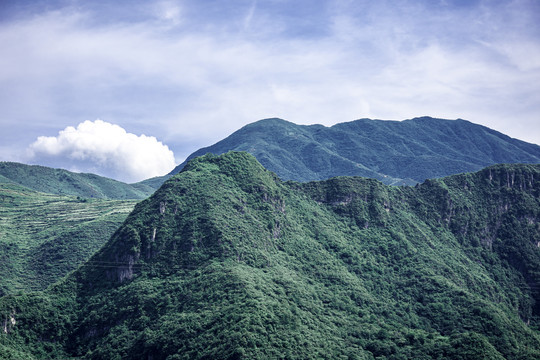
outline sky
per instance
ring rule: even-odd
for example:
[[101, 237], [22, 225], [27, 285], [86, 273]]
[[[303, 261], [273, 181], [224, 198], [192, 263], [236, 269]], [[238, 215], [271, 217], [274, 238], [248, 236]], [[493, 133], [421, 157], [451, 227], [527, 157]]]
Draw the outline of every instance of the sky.
[[473, 0], [294, 0], [167, 0], [161, 1], [1, 0], [0, 11], [0, 161], [15, 161], [96, 173], [130, 183], [166, 173], [196, 150], [221, 140], [244, 125], [264, 118], [277, 117], [299, 124], [322, 124], [327, 126], [361, 118], [401, 120], [422, 116], [469, 120], [527, 142], [540, 144], [540, 0], [493, 1]]

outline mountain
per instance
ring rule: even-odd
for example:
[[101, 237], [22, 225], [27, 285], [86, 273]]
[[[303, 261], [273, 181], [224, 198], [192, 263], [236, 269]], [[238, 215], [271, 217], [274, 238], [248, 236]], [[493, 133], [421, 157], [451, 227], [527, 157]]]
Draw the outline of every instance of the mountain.
[[463, 120], [446, 120], [427, 117], [421, 117], [403, 121], [390, 121], [363, 119], [327, 127], [320, 125], [298, 125], [279, 119], [266, 119], [247, 125], [214, 145], [197, 150], [167, 176], [143, 181], [146, 185], [157, 187], [167, 178], [179, 172], [189, 160], [207, 153], [220, 154], [230, 151], [245, 151], [253, 154], [263, 166], [274, 172], [283, 180], [309, 181], [326, 179], [336, 176], [361, 176], [378, 179], [386, 184], [399, 185], [412, 185], [430, 178], [436, 178], [464, 172], [477, 171], [487, 166], [499, 163], [540, 163], [540, 146], [517, 140], [483, 126]]
[[120, 225], [135, 206], [136, 200], [118, 200], [88, 199], [72, 196], [62, 196], [37, 192], [14, 183], [4, 183], [0, 181], [0, 264], [0, 295], [13, 294], [20, 291], [43, 290], [75, 269], [97, 251]]
[[34, 165], [28, 165], [11, 162], [0, 162], [0, 182], [20, 184], [30, 189], [41, 192], [60, 195], [70, 195], [88, 198], [117, 199], [144, 199], [153, 193], [156, 188], [142, 184], [128, 184], [104, 177], [93, 174], [83, 173], [76, 173], [61, 169], [55, 169], [47, 167]]
[[426, 181], [414, 187], [391, 187], [369, 178], [339, 177], [324, 181], [303, 183], [281, 180], [246, 153], [227, 153], [220, 156], [207, 155], [190, 162], [149, 198], [140, 202], [115, 234], [89, 261], [58, 284], [43, 292], [5, 296], [0, 299], [0, 353], [4, 358], [167, 359], [303, 359], [326, 358], [371, 359], [540, 359], [540, 221], [540, 165], [496, 165], [477, 172]]
[[0, 161], [0, 182], [15, 182], [37, 191], [62, 195], [72, 195], [90, 198], [131, 199], [143, 199], [149, 196], [169, 178], [178, 173], [193, 158], [210, 153], [217, 155], [232, 151], [245, 151], [254, 155], [261, 164], [284, 180], [307, 181], [322, 180], [337, 176], [360, 176], [373, 178], [390, 185], [413, 185], [429, 178], [436, 178], [464, 172], [477, 171], [487, 166], [502, 163], [540, 163], [540, 146], [515, 139], [483, 126], [462, 119], [448, 120], [424, 117], [409, 120], [397, 121], [362, 119], [326, 127], [322, 125], [298, 125], [278, 118], [264, 119], [245, 126], [216, 144], [197, 150], [167, 175], [148, 179], [134, 184], [127, 184], [93, 174], [75, 173], [65, 170]]

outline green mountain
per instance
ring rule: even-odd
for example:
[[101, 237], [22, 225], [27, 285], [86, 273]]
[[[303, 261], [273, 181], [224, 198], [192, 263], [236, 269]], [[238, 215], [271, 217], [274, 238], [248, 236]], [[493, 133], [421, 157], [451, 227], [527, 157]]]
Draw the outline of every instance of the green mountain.
[[98, 250], [121, 224], [135, 205], [136, 200], [119, 200], [83, 199], [79, 197], [54, 195], [37, 192], [14, 183], [4, 183], [0, 181], [0, 265], [0, 295], [11, 294], [21, 291], [42, 290], [75, 269]]
[[0, 162], [0, 182], [20, 184], [30, 189], [46, 193], [61, 195], [70, 195], [88, 198], [115, 199], [143, 199], [151, 195], [158, 188], [139, 183], [135, 184], [128, 184], [104, 177], [93, 174], [83, 173], [74, 173], [66, 170], [34, 165], [28, 165], [11, 162]]
[[0, 299], [0, 358], [166, 359], [316, 359], [540, 359], [539, 315], [540, 311], [540, 165], [496, 165], [480, 171], [427, 181], [415, 187], [390, 187], [375, 180], [357, 177], [339, 177], [315, 183], [284, 182], [246, 153], [229, 153], [219, 156], [206, 156], [190, 161], [179, 174], [166, 182], [153, 196], [137, 204], [131, 214], [100, 251], [64, 281], [43, 292], [5, 296]]
[[169, 176], [145, 180], [143, 184], [157, 187], [168, 177], [179, 172], [189, 160], [207, 153], [220, 154], [230, 151], [245, 151], [251, 153], [266, 168], [274, 172], [283, 180], [309, 181], [326, 179], [336, 176], [361, 176], [378, 179], [384, 183], [393, 185], [404, 184], [413, 185], [426, 179], [442, 177], [464, 172], [477, 171], [487, 166], [499, 163], [540, 163], [540, 146], [514, 139], [491, 129], [463, 120], [448, 120], [423, 117], [402, 121], [388, 121], [363, 119], [327, 127], [320, 125], [298, 125], [279, 119], [266, 119], [247, 125], [216, 144], [201, 149], [190, 155], [186, 161], [173, 170]]

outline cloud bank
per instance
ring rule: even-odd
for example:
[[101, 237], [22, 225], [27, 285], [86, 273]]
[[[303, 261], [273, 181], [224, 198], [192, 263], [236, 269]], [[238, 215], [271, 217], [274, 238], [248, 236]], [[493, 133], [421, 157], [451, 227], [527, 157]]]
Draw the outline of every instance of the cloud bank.
[[55, 137], [41, 136], [28, 148], [30, 159], [53, 166], [62, 166], [74, 171], [91, 171], [95, 173], [128, 182], [134, 182], [156, 176], [164, 175], [173, 169], [175, 165], [174, 153], [165, 145], [154, 137], [129, 133], [120, 126], [100, 120], [95, 121], [84, 121], [76, 127], [69, 126], [62, 130]]

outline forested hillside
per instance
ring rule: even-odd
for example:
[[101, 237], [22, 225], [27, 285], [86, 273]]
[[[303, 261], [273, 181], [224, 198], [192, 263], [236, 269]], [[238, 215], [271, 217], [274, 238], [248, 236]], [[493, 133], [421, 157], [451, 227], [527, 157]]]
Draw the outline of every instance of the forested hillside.
[[319, 182], [284, 182], [246, 153], [229, 153], [219, 156], [206, 156], [189, 161], [182, 172], [168, 180], [153, 196], [137, 205], [126, 221], [97, 254], [64, 281], [45, 292], [7, 296], [0, 299], [0, 315], [5, 329], [0, 336], [0, 353], [6, 358], [28, 358], [151, 359], [304, 359], [327, 358], [366, 359], [540, 359], [539, 305], [540, 263], [540, 165], [498, 165], [474, 173], [427, 181], [415, 187], [392, 187], [375, 180], [357, 177], [341, 177]]
[[[177, 174], [189, 160], [207, 153], [220, 154], [230, 151], [245, 151], [251, 153], [266, 168], [276, 173], [281, 179], [301, 181], [323, 180], [336, 176], [360, 176], [378, 179], [386, 184], [401, 185], [413, 185], [426, 179], [479, 170], [487, 166], [502, 163], [540, 163], [540, 146], [513, 139], [492, 129], [463, 120], [448, 120], [425, 117], [402, 121], [389, 121], [365, 119], [341, 123], [328, 127], [320, 125], [299, 125], [279, 119], [266, 119], [247, 125], [214, 145], [200, 149], [189, 156], [187, 160], [170, 173]], [[157, 186], [167, 177], [147, 180], [143, 184]]]
[[37, 192], [16, 184], [0, 182], [0, 295], [11, 294], [21, 291], [42, 290], [69, 273], [95, 253], [121, 224], [136, 204], [136, 200], [119, 200], [87, 199], [71, 196], [62, 196]]
[[61, 169], [55, 169], [47, 167], [35, 165], [28, 165], [11, 162], [0, 162], [0, 182], [19, 184], [36, 191], [59, 195], [70, 195], [88, 198], [121, 199], [143, 199], [151, 195], [155, 190], [155, 188], [144, 184], [129, 184], [93, 174], [85, 173], [76, 173]]

